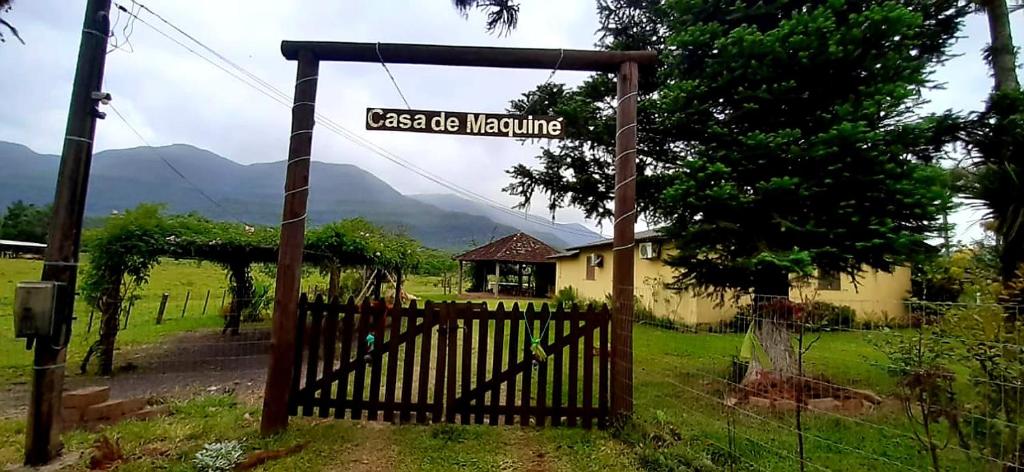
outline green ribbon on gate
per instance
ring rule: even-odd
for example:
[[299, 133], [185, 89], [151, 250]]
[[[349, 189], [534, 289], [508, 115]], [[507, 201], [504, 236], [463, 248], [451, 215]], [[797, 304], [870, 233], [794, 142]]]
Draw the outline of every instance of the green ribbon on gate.
[[547, 330], [550, 324], [553, 312], [549, 311], [549, 315], [542, 328], [538, 336], [534, 336], [530, 327], [530, 324], [526, 317], [524, 309], [523, 315], [522, 313], [524, 324], [531, 341], [531, 352], [538, 363], [546, 361], [548, 356], [541, 345], [541, 338], [544, 338]]

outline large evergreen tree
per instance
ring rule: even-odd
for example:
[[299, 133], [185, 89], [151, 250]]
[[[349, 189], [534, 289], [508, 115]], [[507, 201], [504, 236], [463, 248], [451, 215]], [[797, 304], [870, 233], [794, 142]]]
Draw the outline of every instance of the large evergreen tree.
[[[669, 0], [603, 0], [598, 3], [604, 36], [599, 46], [611, 49], [655, 49], [661, 56], [659, 70], [640, 71], [638, 204], [647, 220], [663, 227], [677, 249], [669, 262], [679, 270], [676, 285], [714, 294], [747, 293], [788, 296], [791, 275], [809, 275], [818, 269], [854, 275], [865, 265], [887, 270], [916, 258], [925, 241], [939, 229], [938, 218], [949, 203], [945, 173], [935, 163], [960, 126], [955, 116], [921, 116], [919, 108], [931, 68], [944, 61], [968, 7], [958, 0]], [[510, 171], [514, 181], [507, 190], [528, 200], [538, 191], [549, 195], [551, 207], [578, 206], [591, 217], [607, 218], [613, 189], [612, 160], [614, 145], [614, 77], [598, 74], [576, 89], [547, 84], [511, 104], [513, 110], [565, 115], [569, 139], [547, 147], [539, 157], [540, 167], [517, 166]], [[788, 352], [789, 348], [777, 332], [759, 334], [763, 342]]]
[[[934, 164], [958, 125], [953, 116], [919, 117], [918, 108], [931, 68], [945, 59], [966, 8], [954, 0], [826, 0], [730, 1], [678, 0], [667, 2], [605, 0], [599, 6], [606, 36], [600, 45], [611, 49], [644, 48], [659, 50], [662, 61], [658, 71], [641, 71], [639, 207], [649, 220], [663, 225], [679, 251], [671, 262], [680, 269], [680, 284], [721, 293], [729, 289], [784, 295], [788, 293], [788, 273], [809, 274], [817, 267], [855, 275], [865, 263], [886, 270], [910, 260], [938, 226], [937, 219], [947, 202], [944, 173]], [[611, 161], [614, 140], [614, 78], [599, 74], [574, 90], [548, 84], [512, 104], [512, 109], [556, 113], [567, 117], [569, 138], [542, 151], [539, 168], [514, 167], [509, 191], [529, 200], [537, 190], [549, 194], [552, 207], [578, 206], [591, 217], [608, 218], [613, 183]]]

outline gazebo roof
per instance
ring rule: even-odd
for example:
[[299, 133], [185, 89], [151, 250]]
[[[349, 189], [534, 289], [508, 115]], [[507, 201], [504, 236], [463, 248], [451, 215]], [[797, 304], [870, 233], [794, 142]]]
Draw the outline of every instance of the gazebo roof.
[[523, 232], [519, 232], [505, 237], [483, 246], [478, 247], [455, 257], [456, 260], [472, 262], [481, 261], [491, 261], [538, 264], [553, 263], [548, 258], [558, 253], [555, 249], [541, 241]]

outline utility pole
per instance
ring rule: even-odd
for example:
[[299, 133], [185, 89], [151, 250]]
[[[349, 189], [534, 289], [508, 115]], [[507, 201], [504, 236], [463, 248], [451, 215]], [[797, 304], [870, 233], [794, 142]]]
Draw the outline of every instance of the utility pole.
[[32, 386], [29, 404], [26, 434], [25, 465], [43, 465], [56, 457], [61, 452], [61, 397], [64, 383], [66, 348], [71, 332], [82, 226], [97, 118], [104, 117], [95, 107], [102, 97], [101, 89], [110, 25], [109, 13], [111, 0], [88, 0], [85, 14], [53, 207], [53, 211], [41, 280], [57, 282], [58, 286], [54, 312], [53, 333], [35, 339]]

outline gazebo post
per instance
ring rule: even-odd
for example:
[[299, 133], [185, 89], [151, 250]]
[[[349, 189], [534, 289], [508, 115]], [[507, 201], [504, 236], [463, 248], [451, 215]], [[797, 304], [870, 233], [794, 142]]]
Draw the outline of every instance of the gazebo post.
[[461, 295], [463, 294], [463, 268], [464, 262], [460, 260], [459, 262], [458, 281], [458, 294]]
[[522, 270], [523, 264], [518, 262], [517, 267], [517, 291], [521, 293], [523, 288], [522, 286], [523, 278]]
[[500, 262], [495, 260], [495, 274], [496, 278], [495, 285], [493, 291], [495, 298], [499, 298], [500, 280]]

